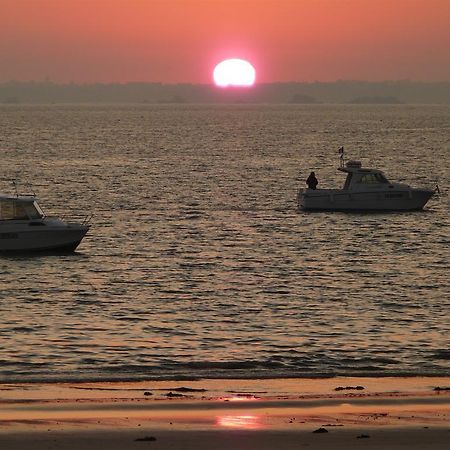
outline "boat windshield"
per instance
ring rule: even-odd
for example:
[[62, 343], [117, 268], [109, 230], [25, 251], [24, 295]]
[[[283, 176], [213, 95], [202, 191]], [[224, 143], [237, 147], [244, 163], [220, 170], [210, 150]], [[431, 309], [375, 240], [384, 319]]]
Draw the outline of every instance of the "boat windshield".
[[358, 182], [362, 184], [387, 184], [388, 180], [380, 173], [368, 173], [360, 177]]
[[345, 190], [349, 189], [351, 182], [353, 174], [350, 171], [347, 175], [344, 185], [343, 189]]
[[37, 202], [35, 200], [33, 203], [28, 205], [29, 206], [28, 213], [31, 219], [40, 219], [44, 217], [44, 213]]
[[39, 207], [36, 202], [28, 201], [22, 201], [14, 199], [0, 199], [0, 220], [20, 220], [41, 219], [43, 216], [42, 210]]

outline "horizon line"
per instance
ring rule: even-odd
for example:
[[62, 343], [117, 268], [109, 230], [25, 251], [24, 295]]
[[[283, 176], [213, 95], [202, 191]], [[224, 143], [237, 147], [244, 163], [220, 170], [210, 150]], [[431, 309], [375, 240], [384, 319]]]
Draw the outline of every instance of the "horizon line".
[[[208, 86], [218, 88], [213, 82], [208, 83], [182, 82], [145, 81], [82, 81], [78, 82], [74, 81], [59, 81], [48, 79], [43, 80], [10, 80], [0, 81], [0, 84], [42, 84], [65, 85], [76, 85], [80, 86], [93, 85], [105, 85], [150, 84], [170, 86], [177, 86], [181, 85], [192, 86]], [[287, 84], [326, 84], [349, 83], [362, 83], [371, 84], [394, 83], [438, 84], [450, 84], [450, 80], [434, 80], [394, 79], [388, 79], [376, 81], [372, 80], [354, 79], [338, 79], [331, 81], [322, 81], [318, 80], [310, 81], [283, 81], [263, 82], [255, 83], [254, 85], [245, 87], [235, 86], [228, 87], [228, 89], [246, 89], [250, 90], [256, 87], [261, 86]]]

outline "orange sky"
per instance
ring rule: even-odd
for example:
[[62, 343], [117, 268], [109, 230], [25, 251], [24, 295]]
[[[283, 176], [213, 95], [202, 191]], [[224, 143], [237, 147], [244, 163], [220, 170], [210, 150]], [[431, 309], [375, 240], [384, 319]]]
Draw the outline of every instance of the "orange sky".
[[246, 58], [256, 67], [258, 82], [291, 81], [332, 81], [337, 79], [384, 80], [390, 79], [433, 80], [450, 81], [450, 0], [0, 0], [0, 81], [17, 80], [42, 80], [47, 77], [56, 82], [112, 82], [145, 81], [209, 83], [214, 64], [227, 57]]

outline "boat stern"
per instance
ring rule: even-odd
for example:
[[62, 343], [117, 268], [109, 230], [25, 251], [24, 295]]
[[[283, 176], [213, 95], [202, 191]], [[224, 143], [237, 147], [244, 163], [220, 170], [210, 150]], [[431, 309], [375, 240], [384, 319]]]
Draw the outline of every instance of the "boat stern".
[[333, 207], [334, 203], [334, 190], [314, 189], [300, 189], [298, 193], [298, 208], [305, 210], [320, 210], [329, 209]]

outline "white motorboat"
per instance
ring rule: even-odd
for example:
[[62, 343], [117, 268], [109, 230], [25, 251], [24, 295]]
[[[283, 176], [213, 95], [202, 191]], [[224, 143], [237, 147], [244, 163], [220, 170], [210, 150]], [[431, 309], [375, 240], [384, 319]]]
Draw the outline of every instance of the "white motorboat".
[[0, 194], [0, 252], [71, 252], [75, 250], [89, 229], [89, 217], [81, 223], [71, 223], [55, 217], [46, 217], [39, 205], [34, 195], [23, 195], [9, 196]]
[[375, 169], [363, 168], [360, 161], [348, 161], [345, 165], [342, 160], [341, 166], [337, 169], [347, 174], [343, 189], [301, 189], [298, 194], [298, 201], [299, 207], [305, 210], [359, 211], [404, 211], [421, 210], [436, 191], [423, 188], [413, 188], [405, 184], [393, 183], [388, 180], [382, 171]]

